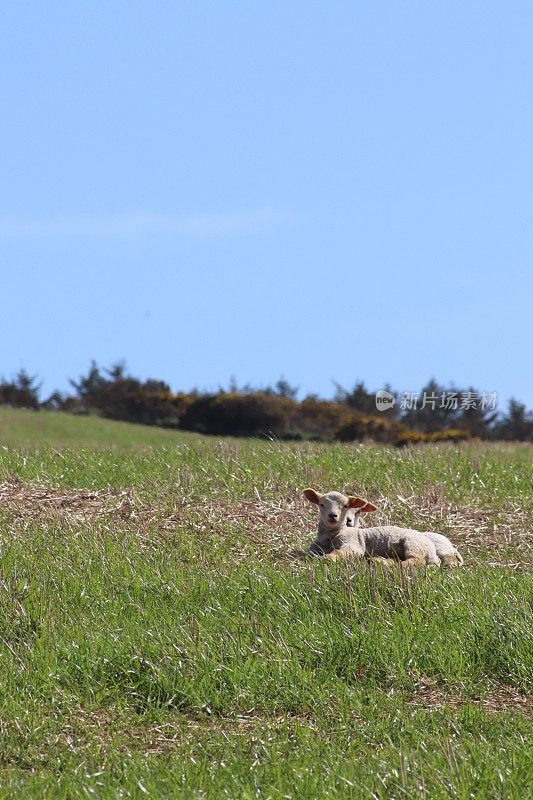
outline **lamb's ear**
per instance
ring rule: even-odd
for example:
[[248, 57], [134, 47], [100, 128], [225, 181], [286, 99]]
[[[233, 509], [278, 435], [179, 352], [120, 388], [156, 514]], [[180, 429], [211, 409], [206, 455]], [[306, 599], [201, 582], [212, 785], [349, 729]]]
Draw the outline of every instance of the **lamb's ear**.
[[348, 502], [349, 507], [357, 509], [362, 513], [369, 513], [377, 511], [377, 507], [371, 503], [361, 498], [357, 497], [350, 497]]
[[361, 510], [366, 505], [367, 501], [361, 498], [357, 497], [348, 497], [348, 507], [357, 509]]
[[314, 489], [308, 488], [304, 490], [303, 494], [306, 498], [308, 500], [312, 503], [318, 505], [320, 501], [320, 496]]

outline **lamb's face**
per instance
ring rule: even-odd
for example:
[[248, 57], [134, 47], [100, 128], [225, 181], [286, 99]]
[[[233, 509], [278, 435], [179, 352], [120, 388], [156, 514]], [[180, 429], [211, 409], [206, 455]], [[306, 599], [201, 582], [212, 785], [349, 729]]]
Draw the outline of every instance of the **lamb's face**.
[[337, 492], [330, 492], [321, 496], [319, 502], [319, 506], [321, 522], [328, 530], [334, 530], [343, 526], [349, 507], [349, 498], [342, 494]]
[[327, 530], [332, 532], [340, 529], [346, 523], [347, 515], [349, 514], [354, 524], [350, 526], [355, 528], [358, 518], [358, 514], [362, 511], [375, 511], [376, 507], [362, 498], [345, 496], [344, 494], [337, 492], [329, 492], [325, 494], [320, 494], [312, 489], [306, 489], [303, 494], [309, 501], [319, 506], [320, 517], [321, 525]]
[[360, 511], [353, 509], [349, 509], [346, 513], [345, 521], [345, 525], [348, 527], [355, 528], [359, 526], [360, 515]]

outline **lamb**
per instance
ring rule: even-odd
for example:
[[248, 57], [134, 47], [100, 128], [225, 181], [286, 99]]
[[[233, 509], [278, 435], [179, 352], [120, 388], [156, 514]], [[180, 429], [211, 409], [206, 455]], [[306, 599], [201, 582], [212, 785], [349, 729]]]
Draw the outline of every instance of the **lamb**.
[[[428, 531], [419, 532], [412, 529], [400, 528], [396, 526], [381, 526], [380, 530], [386, 530], [393, 527], [395, 531], [403, 531], [424, 536], [432, 541], [435, 547], [436, 553], [442, 564], [449, 566], [462, 566], [464, 561], [459, 551], [447, 537], [439, 533]], [[346, 516], [345, 523], [348, 528], [358, 528], [359, 524], [359, 512], [350, 510]], [[366, 537], [372, 535], [379, 529], [376, 527], [363, 529]]]
[[[309, 546], [309, 554], [325, 557], [332, 560], [339, 558], [357, 557], [362, 558], [365, 554], [365, 545], [358, 530], [349, 530], [345, 523], [349, 509], [366, 506], [366, 501], [355, 497], [347, 497], [337, 492], [331, 492], [321, 495], [311, 489], [306, 489], [303, 494], [309, 501], [320, 506], [320, 514], [317, 539]], [[369, 510], [376, 510], [373, 505]]]
[[393, 558], [399, 559], [403, 565], [420, 564], [440, 566], [442, 560], [437, 553], [436, 544], [444, 555], [443, 562], [449, 564], [462, 563], [462, 559], [449, 540], [439, 534], [432, 534], [431, 538], [421, 532], [395, 526], [380, 526], [373, 528], [359, 529], [360, 513], [372, 513], [378, 509], [371, 503], [359, 497], [348, 497], [338, 492], [331, 492], [321, 495], [312, 489], [305, 489], [304, 497], [320, 507], [320, 514], [317, 539], [309, 546], [309, 553], [333, 560], [351, 558], [369, 558], [382, 561]]
[[432, 541], [435, 546], [437, 555], [440, 559], [442, 564], [452, 567], [459, 566], [463, 566], [464, 561], [459, 551], [447, 537], [442, 534], [428, 531], [423, 531], [423, 535]]

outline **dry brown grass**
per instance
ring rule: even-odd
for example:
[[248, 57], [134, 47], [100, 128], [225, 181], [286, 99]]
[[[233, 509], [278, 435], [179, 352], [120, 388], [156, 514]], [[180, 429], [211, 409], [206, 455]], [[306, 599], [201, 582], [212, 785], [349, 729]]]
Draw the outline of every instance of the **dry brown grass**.
[[[461, 550], [462, 554], [470, 560], [489, 555], [489, 562], [496, 566], [505, 566], [514, 570], [528, 564], [533, 566], [533, 535], [530, 512], [518, 504], [508, 504], [496, 513], [493, 509], [458, 505], [446, 500], [440, 487], [430, 486], [418, 496], [413, 495], [409, 497], [398, 496], [392, 499], [381, 498], [380, 505], [384, 512], [390, 509], [390, 524], [397, 519], [398, 506], [408, 508], [414, 518], [413, 527], [422, 530], [434, 530], [447, 534]], [[508, 553], [514, 556], [520, 550], [520, 559], [506, 557]]]
[[[157, 502], [148, 503], [142, 500], [133, 489], [96, 491], [52, 488], [43, 485], [12, 480], [0, 484], [0, 507], [7, 511], [12, 519], [44, 525], [51, 523], [77, 524], [102, 518], [120, 521], [143, 538], [156, 542], [160, 535], [170, 534], [181, 528], [191, 529], [199, 539], [208, 535], [227, 535], [232, 529], [242, 533], [254, 548], [259, 560], [275, 555], [288, 554], [293, 547], [305, 547], [313, 537], [316, 526], [316, 511], [298, 496], [281, 498], [276, 503], [256, 496], [247, 500], [231, 501], [225, 498], [214, 501], [210, 499], [202, 503], [185, 499], [177, 493], [163, 494]], [[517, 505], [509, 505], [496, 514], [492, 509], [461, 506], [445, 499], [440, 487], [430, 486], [419, 496], [371, 497], [379, 509], [368, 524], [408, 524], [421, 530], [436, 530], [448, 534], [460, 548], [467, 563], [480, 559], [489, 564], [517, 569], [533, 565], [533, 533], [530, 528], [528, 511]], [[410, 522], [398, 522], [407, 517]]]
[[437, 709], [445, 707], [459, 708], [467, 704], [472, 704], [479, 707], [488, 712], [499, 712], [509, 710], [519, 711], [529, 715], [533, 715], [533, 696], [519, 692], [515, 688], [501, 684], [494, 684], [489, 692], [481, 696], [462, 697], [449, 691], [445, 691], [435, 685], [428, 679], [420, 682], [413, 696], [409, 702], [413, 705], [429, 709]]
[[129, 517], [131, 513], [133, 496], [130, 490], [114, 490], [99, 491], [56, 489], [34, 483], [25, 483], [16, 480], [0, 483], [0, 506], [8, 511], [14, 519], [29, 520], [40, 522], [67, 518], [72, 522], [81, 522], [109, 514], [125, 518]]
[[[181, 748], [185, 740], [190, 740], [191, 735], [197, 738], [204, 732], [208, 734], [216, 733], [228, 741], [235, 736], [245, 736], [252, 739], [259, 734], [274, 730], [282, 724], [315, 727], [312, 715], [282, 714], [269, 715], [251, 710], [236, 711], [230, 714], [198, 717], [181, 715], [175, 715], [173, 719], [167, 721], [132, 724], [131, 719], [118, 709], [77, 706], [70, 710], [68, 716], [59, 722], [56, 716], [48, 715], [43, 726], [46, 731], [38, 743], [38, 758], [45, 762], [57, 748], [82, 754], [89, 751], [99, 751], [103, 757], [112, 752], [139, 752], [145, 755], [158, 755], [171, 752]], [[15, 734], [22, 736], [31, 734], [32, 722], [30, 718], [19, 720], [15, 723], [0, 720], [0, 734]], [[9, 757], [0, 755], [0, 764], [9, 764]]]

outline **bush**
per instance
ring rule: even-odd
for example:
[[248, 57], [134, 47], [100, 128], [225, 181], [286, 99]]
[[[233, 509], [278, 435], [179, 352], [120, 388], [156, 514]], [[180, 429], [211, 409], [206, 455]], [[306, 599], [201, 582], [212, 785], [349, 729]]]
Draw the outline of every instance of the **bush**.
[[290, 398], [260, 393], [241, 394], [220, 392], [219, 394], [197, 397], [187, 408], [181, 418], [180, 425], [182, 429], [209, 434], [239, 436], [274, 436], [282, 438], [299, 432], [295, 428], [297, 403]]
[[450, 442], [457, 442], [466, 440], [472, 437], [470, 432], [465, 430], [452, 428], [429, 433], [422, 433], [417, 431], [405, 430], [397, 436], [395, 443], [398, 447], [421, 443], [435, 443], [447, 441]]
[[371, 439], [376, 442], [387, 443], [394, 442], [397, 436], [406, 429], [400, 424], [382, 417], [364, 415], [352, 414], [347, 422], [337, 431], [336, 438], [342, 441], [349, 441]]
[[298, 405], [297, 414], [298, 428], [306, 437], [321, 440], [331, 440], [337, 437], [338, 431], [353, 417], [353, 412], [345, 405], [323, 400], [313, 397], [308, 397]]

